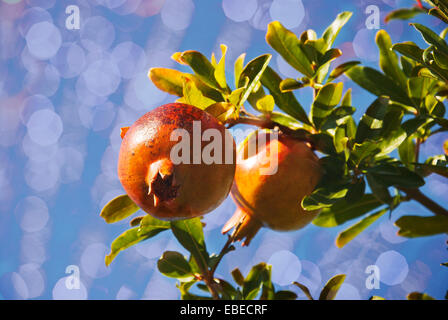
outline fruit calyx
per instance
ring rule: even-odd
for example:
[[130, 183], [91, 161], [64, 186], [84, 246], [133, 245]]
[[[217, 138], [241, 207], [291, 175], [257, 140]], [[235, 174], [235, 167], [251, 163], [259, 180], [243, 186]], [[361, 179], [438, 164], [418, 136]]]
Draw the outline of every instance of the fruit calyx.
[[154, 202], [154, 208], [162, 204], [169, 204], [169, 201], [175, 199], [177, 196], [178, 190], [180, 186], [176, 184], [175, 176], [174, 171], [174, 166], [172, 162], [168, 159], [162, 159], [150, 164], [147, 177], [148, 191], [148, 195], [153, 196]]
[[234, 214], [226, 223], [221, 231], [224, 235], [225, 234], [234, 228], [234, 230], [231, 236], [234, 241], [240, 241], [244, 239], [241, 246], [248, 246], [253, 238], [263, 226], [261, 221], [256, 218], [251, 216], [244, 211], [240, 208], [237, 208]]

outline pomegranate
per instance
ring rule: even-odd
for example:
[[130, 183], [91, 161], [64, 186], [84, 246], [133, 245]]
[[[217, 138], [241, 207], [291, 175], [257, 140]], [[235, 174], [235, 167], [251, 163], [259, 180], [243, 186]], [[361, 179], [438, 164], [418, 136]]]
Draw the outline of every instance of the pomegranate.
[[[322, 170], [317, 157], [307, 143], [295, 139], [282, 134], [271, 135], [272, 131], [259, 131], [248, 137], [239, 145], [237, 153], [237, 166], [231, 196], [237, 205], [237, 209], [233, 216], [223, 227], [222, 232], [226, 233], [241, 222], [235, 233], [235, 241], [245, 239], [243, 246], [248, 244], [262, 226], [275, 230], [282, 231], [298, 230], [311, 222], [319, 211], [307, 211], [301, 207], [302, 198], [311, 193], [321, 178]], [[270, 172], [265, 169], [273, 164], [276, 165], [276, 170]], [[255, 152], [250, 152], [250, 144], [255, 147]]]
[[[236, 164], [236, 149], [234, 140], [226, 128], [207, 112], [190, 105], [178, 103], [171, 103], [157, 108], [145, 114], [130, 127], [122, 130], [121, 134], [123, 138], [119, 154], [118, 169], [118, 176], [128, 196], [144, 211], [159, 219], [166, 220], [172, 220], [190, 218], [206, 214], [214, 209], [227, 197], [232, 185]], [[215, 133], [212, 140], [210, 132]], [[216, 161], [209, 161], [211, 156]], [[182, 144], [185, 148], [179, 149]]]

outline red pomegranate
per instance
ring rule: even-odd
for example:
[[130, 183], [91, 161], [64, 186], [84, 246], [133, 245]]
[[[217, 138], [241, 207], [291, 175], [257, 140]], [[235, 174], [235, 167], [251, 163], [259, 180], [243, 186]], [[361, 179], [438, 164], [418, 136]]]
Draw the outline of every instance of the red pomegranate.
[[[193, 106], [179, 103], [171, 103], [159, 107], [145, 114], [130, 127], [121, 131], [123, 139], [119, 155], [118, 168], [118, 176], [127, 194], [141, 209], [159, 219], [170, 220], [190, 218], [206, 214], [214, 209], [227, 197], [233, 181], [235, 169], [235, 143], [227, 129], [212, 116], [206, 112]], [[221, 139], [221, 145], [217, 140]]]
[[[319, 211], [307, 211], [301, 207], [301, 200], [312, 192], [321, 178], [322, 170], [317, 157], [307, 143], [295, 139], [283, 134], [273, 135], [273, 131], [259, 131], [249, 137], [239, 145], [237, 153], [237, 165], [233, 187], [231, 191], [231, 195], [238, 207], [232, 218], [226, 223], [222, 230], [224, 234], [241, 222], [235, 234], [236, 241], [246, 238], [242, 245], [248, 245], [251, 240], [262, 226], [275, 230], [282, 231], [296, 230], [302, 228], [311, 222], [317, 215]], [[257, 151], [250, 153], [251, 144], [256, 147], [251, 149]]]

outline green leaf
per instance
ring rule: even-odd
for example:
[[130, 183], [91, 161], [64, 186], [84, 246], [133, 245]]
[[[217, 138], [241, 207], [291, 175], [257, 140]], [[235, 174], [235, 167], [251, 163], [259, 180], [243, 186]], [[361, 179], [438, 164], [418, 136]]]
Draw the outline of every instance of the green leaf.
[[161, 90], [170, 94], [175, 95], [180, 97], [183, 96], [183, 83], [185, 75], [184, 73], [177, 70], [165, 68], [151, 68], [148, 75], [151, 80], [157, 88]]
[[243, 85], [246, 77], [250, 80], [249, 81], [240, 100], [240, 106], [247, 100], [249, 96], [256, 88], [260, 80], [272, 57], [269, 53], [258, 57], [250, 61], [244, 68], [241, 73], [239, 81], [239, 87]]
[[409, 96], [414, 102], [416, 106], [419, 106], [429, 93], [430, 91], [430, 87], [434, 80], [424, 77], [413, 77], [407, 80], [407, 87]]
[[352, 68], [360, 64], [362, 62], [358, 61], [349, 61], [338, 66], [334, 69], [332, 71], [330, 74], [328, 79], [327, 82], [331, 82], [340, 76], [345, 73]]
[[434, 298], [429, 295], [425, 293], [416, 292], [412, 292], [407, 295], [407, 300], [435, 300]]
[[128, 195], [122, 195], [113, 199], [107, 203], [101, 211], [100, 216], [108, 223], [113, 223], [124, 219], [130, 216], [136, 212], [140, 209], [129, 197]]
[[372, 296], [368, 299], [371, 300], [384, 300], [386, 299], [380, 296]]
[[369, 106], [366, 112], [362, 117], [357, 129], [356, 136], [356, 142], [361, 143], [368, 139], [373, 140], [379, 138], [383, 125], [383, 121], [387, 111], [389, 103], [389, 99], [386, 97], [379, 97]]
[[275, 292], [274, 299], [277, 300], [296, 300], [297, 298], [297, 294], [294, 293], [294, 292], [286, 290], [283, 290]]
[[324, 121], [332, 111], [335, 106], [338, 105], [342, 97], [343, 87], [343, 83], [328, 83], [321, 88], [318, 93], [311, 107], [311, 117], [313, 122], [318, 129]]
[[340, 199], [344, 198], [347, 192], [347, 186], [339, 186], [338, 188], [334, 187], [322, 187], [318, 188], [312, 192], [309, 196], [304, 197], [301, 204], [304, 209], [312, 211], [312, 210], [316, 210], [330, 207], [340, 200]]
[[435, 47], [439, 50], [446, 54], [448, 54], [448, 44], [438, 35], [430, 29], [420, 24], [416, 23], [412, 23], [411, 25], [413, 26], [420, 32], [427, 43], [434, 46]]
[[243, 286], [244, 284], [244, 277], [241, 272], [238, 268], [234, 268], [236, 269], [232, 270], [231, 274], [234, 280], [239, 286]]
[[399, 146], [398, 150], [401, 162], [402, 162], [412, 170], [414, 166], [411, 163], [415, 161], [416, 155], [415, 150], [416, 152], [415, 144], [412, 136], [410, 136]]
[[157, 264], [159, 271], [164, 275], [168, 277], [180, 279], [183, 281], [190, 281], [194, 278], [192, 272], [191, 268], [189, 264], [186, 260], [184, 256], [178, 252], [172, 251], [166, 251], [158, 261]]
[[426, 183], [421, 177], [421, 176], [410, 170], [404, 167], [400, 167], [395, 165], [387, 164], [380, 164], [376, 166], [368, 169], [367, 168], [367, 172], [383, 185], [386, 186], [391, 186], [407, 188], [417, 188], [422, 186]]
[[208, 264], [209, 254], [207, 253], [206, 246], [204, 239], [203, 229], [202, 224], [200, 218], [192, 218], [194, 219], [189, 219], [173, 221], [171, 223], [171, 228], [174, 235], [181, 245], [190, 252], [195, 259], [201, 271], [207, 270]]
[[294, 285], [301, 289], [305, 295], [306, 295], [309, 300], [313, 300], [313, 298], [308, 288], [304, 285], [298, 282], [293, 282], [293, 286]]
[[376, 198], [382, 202], [389, 205], [392, 205], [393, 201], [393, 199], [390, 194], [388, 190], [388, 187], [379, 181], [376, 176], [375, 176], [371, 174], [367, 173], [366, 176], [367, 181], [371, 190]]
[[261, 77], [261, 82], [269, 91], [272, 96], [273, 96], [277, 106], [283, 111], [289, 115], [302, 122], [306, 124], [311, 125], [307, 115], [303, 108], [295, 97], [293, 93], [289, 92], [283, 93], [281, 92], [279, 87], [282, 80], [280, 76], [272, 69], [268, 66]]
[[421, 63], [423, 62], [422, 58], [423, 52], [424, 51], [413, 42], [409, 41], [407, 42], [395, 44], [392, 47], [392, 49], [413, 60]]
[[335, 227], [344, 223], [348, 221], [359, 217], [383, 205], [383, 203], [371, 194], [365, 194], [359, 201], [355, 202], [350, 202], [344, 199], [337, 202], [331, 207], [322, 209], [321, 213], [314, 219], [312, 223], [320, 227]]
[[227, 88], [227, 85], [225, 73], [225, 58], [227, 50], [227, 46], [222, 44], [220, 45], [221, 49], [222, 55], [220, 60], [215, 69], [214, 75], [216, 80], [220, 87], [224, 89]]
[[260, 290], [263, 283], [269, 275], [270, 271], [266, 263], [262, 262], [252, 267], [252, 268], [246, 277], [244, 281], [243, 288], [243, 296], [245, 300], [253, 300], [258, 294]]
[[336, 239], [336, 245], [339, 249], [343, 247], [371, 225], [381, 216], [389, 210], [386, 208], [369, 215], [364, 218], [352, 226], [340, 233], [338, 235]]
[[213, 116], [218, 120], [223, 123], [224, 123], [229, 119], [235, 117], [236, 113], [235, 112], [235, 108], [233, 104], [224, 102], [218, 102], [207, 107], [205, 110], [207, 112]]
[[269, 24], [266, 36], [267, 43], [275, 50], [294, 68], [303, 74], [311, 78], [314, 74], [311, 64], [306, 55], [300, 46], [301, 42], [294, 33], [288, 30], [278, 21], [274, 21]]
[[234, 66], [235, 88], [239, 88], [240, 78], [240, 76], [244, 66], [244, 62], [246, 54], [244, 53], [243, 52], [236, 60]]
[[108, 267], [111, 263], [120, 252], [142, 241], [152, 237], [162, 231], [167, 230], [163, 228], [156, 232], [154, 231], [146, 233], [139, 233], [139, 227], [135, 227], [124, 232], [112, 242], [111, 247], [111, 251], [105, 258], [105, 263]]
[[392, 11], [385, 17], [385, 22], [387, 23], [392, 20], [398, 20], [396, 19], [403, 20], [408, 20], [414, 17], [419, 14], [426, 13], [426, 11], [418, 7], [414, 7], [410, 8], [403, 8]]
[[404, 90], [399, 87], [395, 82], [385, 75], [374, 69], [369, 67], [355, 66], [347, 71], [346, 74], [349, 78], [366, 90], [377, 96], [386, 96], [390, 97], [394, 101], [402, 103], [406, 105], [412, 105], [412, 103]]
[[398, 219], [395, 223], [396, 226], [400, 228], [397, 234], [404, 237], [411, 238], [429, 236], [435, 235], [443, 233], [448, 233], [448, 217], [444, 216], [436, 215], [438, 216], [430, 216], [426, 217], [420, 216], [403, 216]]
[[320, 294], [319, 300], [333, 300], [337, 294], [347, 275], [341, 274], [333, 277], [327, 282]]
[[215, 101], [209, 98], [205, 97], [202, 93], [196, 86], [194, 82], [194, 81], [185, 78], [183, 92], [183, 97], [177, 100], [180, 102], [183, 102], [194, 106], [203, 110], [204, 110], [209, 106], [215, 103]]
[[[300, 130], [302, 127], [301, 123], [299, 122], [295, 119], [288, 115], [281, 113], [277, 112], [273, 112], [268, 115], [266, 115], [266, 118], [268, 118], [272, 121], [276, 123], [289, 128], [293, 130]], [[303, 133], [308, 134], [308, 131]], [[306, 131], [304, 130], [302, 129], [302, 131]]]
[[170, 223], [167, 221], [160, 220], [155, 218], [148, 214], [140, 221], [140, 223], [138, 231], [138, 235], [141, 236], [146, 236], [150, 235], [151, 237], [154, 236], [162, 231], [170, 229]]
[[364, 178], [361, 177], [359, 180], [354, 183], [350, 185], [349, 189], [345, 197], [345, 200], [349, 203], [355, 203], [361, 200], [363, 197], [365, 193], [366, 185]]
[[348, 21], [351, 17], [352, 16], [352, 12], [341, 12], [336, 18], [332, 24], [324, 31], [323, 35], [323, 39], [324, 39], [326, 44], [326, 48], [325, 49], [327, 50], [332, 47], [333, 44], [340, 31], [342, 28]]
[[317, 69], [314, 77], [316, 82], [319, 83], [323, 83], [324, 80], [328, 72], [331, 62], [342, 55], [342, 51], [341, 50], [332, 48], [327, 51], [318, 62], [319, 67]]
[[215, 69], [211, 63], [204, 55], [197, 51], [190, 50], [184, 52], [179, 55], [175, 54], [181, 62], [191, 67], [191, 68], [201, 81], [215, 89], [221, 90], [221, 88], [215, 77]]
[[291, 78], [288, 78], [281, 81], [279, 87], [281, 92], [283, 93], [292, 91], [298, 89], [302, 88], [306, 85], [305, 84], [296, 80]]
[[379, 30], [376, 36], [376, 42], [380, 52], [380, 61], [379, 63], [381, 68], [386, 75], [395, 80], [398, 85], [402, 88], [406, 88], [407, 82], [406, 76], [399, 66], [398, 57], [392, 49], [392, 44], [391, 39], [388, 33], [384, 30]]
[[267, 95], [257, 101], [257, 110], [261, 111], [263, 113], [271, 113], [273, 110], [275, 106], [275, 102], [273, 96], [271, 95]]

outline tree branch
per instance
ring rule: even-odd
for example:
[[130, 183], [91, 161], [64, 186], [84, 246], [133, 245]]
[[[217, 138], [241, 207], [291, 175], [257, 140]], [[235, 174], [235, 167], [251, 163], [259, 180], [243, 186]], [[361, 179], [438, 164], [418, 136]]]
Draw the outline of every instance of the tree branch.
[[432, 212], [437, 215], [441, 215], [446, 216], [448, 217], [448, 210], [444, 208], [425, 195], [418, 189], [398, 188], [402, 191], [405, 192], [408, 197], [418, 202]]

